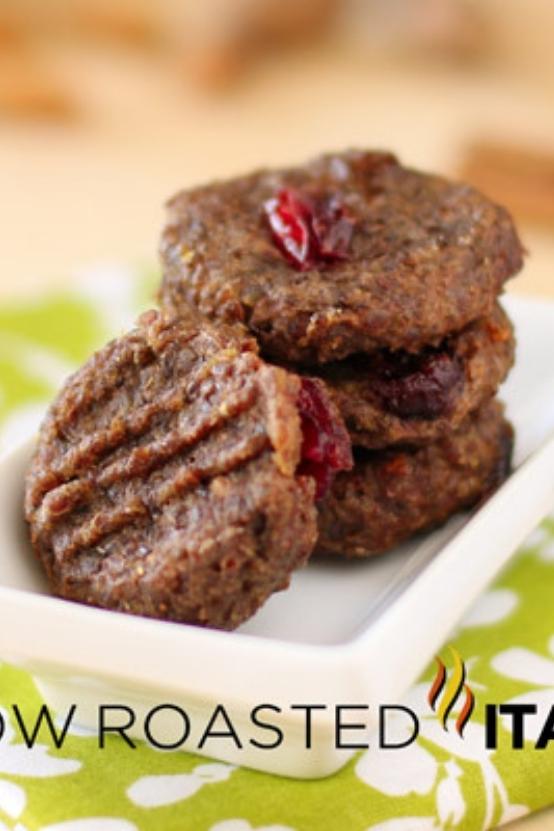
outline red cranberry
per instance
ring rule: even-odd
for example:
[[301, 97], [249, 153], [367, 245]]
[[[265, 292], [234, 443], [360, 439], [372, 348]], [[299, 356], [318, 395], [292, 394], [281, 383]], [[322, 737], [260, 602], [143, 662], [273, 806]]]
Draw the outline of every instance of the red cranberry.
[[427, 351], [424, 355], [413, 356], [403, 353], [384, 357], [377, 371], [374, 386], [386, 410], [404, 418], [412, 418], [435, 419], [447, 412], [454, 396], [463, 382], [464, 370], [460, 360], [446, 351]]
[[274, 242], [290, 262], [301, 271], [347, 258], [354, 225], [353, 219], [349, 216], [339, 199], [335, 195], [316, 197], [303, 195], [292, 189], [282, 189], [275, 198], [265, 201], [264, 210], [270, 226]]
[[298, 470], [299, 475], [311, 475], [316, 480], [316, 500], [322, 499], [330, 488], [337, 472], [351, 469], [353, 465], [351, 443], [346, 429], [330, 408], [322, 381], [309, 378], [303, 378], [298, 400], [298, 407], [301, 419], [303, 439], [300, 464]]

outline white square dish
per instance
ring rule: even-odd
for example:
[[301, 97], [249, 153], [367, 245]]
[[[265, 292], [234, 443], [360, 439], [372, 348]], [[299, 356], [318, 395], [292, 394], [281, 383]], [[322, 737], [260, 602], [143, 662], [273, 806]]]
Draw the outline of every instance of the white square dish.
[[[262, 750], [246, 743], [241, 750], [224, 738], [205, 746], [205, 755], [289, 776], [310, 777], [326, 776], [341, 767], [353, 752], [335, 749], [334, 705], [353, 703], [367, 704], [374, 719], [380, 703], [397, 703], [467, 608], [538, 522], [554, 505], [554, 440], [535, 453], [554, 428], [554, 303], [509, 297], [505, 304], [514, 320], [518, 339], [518, 362], [502, 393], [517, 432], [514, 473], [494, 497], [470, 517], [460, 515], [434, 533], [418, 538], [382, 558], [354, 563], [313, 563], [294, 576], [290, 589], [273, 597], [255, 617], [233, 634], [121, 615], [52, 598], [27, 541], [21, 508], [24, 472], [32, 449], [33, 440], [6, 453], [1, 460], [0, 521], [0, 657], [32, 670], [48, 705], [61, 712], [77, 703], [77, 721], [84, 726], [96, 727], [99, 704], [129, 704], [139, 716], [130, 735], [142, 736], [142, 718], [156, 703], [171, 702], [187, 710], [193, 727], [183, 749], [195, 750], [198, 736], [218, 703], [224, 704], [239, 732], [251, 736], [250, 710], [261, 702], [282, 706], [279, 722], [287, 738], [277, 750]], [[326, 704], [329, 708], [314, 715], [311, 750], [304, 749], [304, 716], [290, 704]], [[169, 714], [160, 717], [156, 735], [170, 737], [176, 728]], [[478, 550], [479, 568], [471, 568], [471, 557]]]

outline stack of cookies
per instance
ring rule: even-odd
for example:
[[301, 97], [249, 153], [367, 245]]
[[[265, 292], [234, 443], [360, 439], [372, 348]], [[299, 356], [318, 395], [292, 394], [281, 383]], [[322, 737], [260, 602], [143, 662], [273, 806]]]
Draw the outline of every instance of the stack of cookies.
[[181, 193], [172, 200], [162, 245], [164, 273], [160, 294], [162, 310], [145, 313], [135, 329], [100, 349], [65, 383], [44, 420], [26, 480], [25, 507], [31, 541], [56, 595], [118, 611], [231, 630], [251, 616], [273, 592], [287, 587], [291, 574], [315, 552], [351, 557], [375, 555], [485, 497], [507, 475], [513, 434], [494, 395], [513, 362], [514, 338], [510, 323], [496, 299], [506, 279], [521, 267], [522, 249], [509, 215], [469, 187], [405, 169], [389, 153], [350, 153], [322, 157], [304, 168], [265, 172]]
[[322, 378], [349, 431], [354, 452], [355, 468], [320, 483], [318, 552], [359, 558], [383, 552], [414, 533], [437, 524], [455, 512], [481, 500], [505, 477], [510, 465], [512, 430], [494, 396], [514, 361], [513, 327], [497, 299], [506, 281], [522, 267], [523, 249], [509, 214], [469, 186], [405, 168], [389, 153], [352, 151], [320, 157], [303, 167], [267, 171], [178, 193], [170, 202], [161, 248], [164, 273], [160, 294], [161, 307], [180, 316], [192, 307], [207, 319], [232, 324], [254, 336], [262, 358], [304, 376]]

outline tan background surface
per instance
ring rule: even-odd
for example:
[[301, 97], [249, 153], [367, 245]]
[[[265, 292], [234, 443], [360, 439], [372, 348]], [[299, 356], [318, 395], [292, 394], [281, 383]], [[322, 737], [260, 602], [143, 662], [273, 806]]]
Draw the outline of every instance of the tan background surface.
[[[298, 160], [324, 149], [355, 145], [393, 148], [409, 163], [448, 172], [454, 170], [468, 141], [485, 136], [529, 141], [548, 148], [554, 135], [553, 88], [524, 79], [411, 67], [409, 71], [352, 57], [345, 52], [316, 50], [268, 62], [252, 81], [220, 100], [206, 99], [160, 67], [155, 68], [138, 54], [117, 52], [109, 62], [104, 52], [67, 47], [52, 59], [87, 102], [82, 119], [73, 125], [44, 125], [0, 124], [0, 297], [34, 293], [49, 285], [64, 283], [83, 264], [100, 261], [154, 261], [164, 199], [180, 186], [262, 165]], [[513, 290], [554, 296], [554, 233], [523, 228], [523, 236], [530, 253], [524, 275], [513, 283]], [[522, 831], [554, 830], [554, 811], [513, 825]]]

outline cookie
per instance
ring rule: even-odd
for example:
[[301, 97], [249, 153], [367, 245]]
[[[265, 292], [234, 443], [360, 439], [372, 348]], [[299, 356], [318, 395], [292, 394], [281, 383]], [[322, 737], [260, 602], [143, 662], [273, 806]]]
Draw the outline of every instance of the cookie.
[[168, 204], [168, 220], [160, 243], [164, 274], [160, 295], [162, 306], [178, 311], [189, 303], [209, 318], [241, 322], [256, 336], [263, 354], [278, 361], [313, 364], [343, 359], [351, 354], [385, 349], [415, 352], [438, 344], [476, 319], [490, 315], [502, 286], [522, 265], [522, 247], [509, 214], [468, 185], [405, 168], [389, 153], [352, 151], [322, 156], [302, 167], [264, 171], [178, 193]]
[[33, 545], [55, 593], [65, 598], [125, 612], [230, 630], [252, 615], [272, 592], [286, 587], [292, 570], [305, 563], [316, 541], [316, 489], [322, 495], [335, 470], [352, 465], [348, 436], [322, 384], [265, 364], [256, 353], [254, 343], [221, 326], [217, 329], [193, 317], [177, 321], [152, 311], [141, 318], [136, 329], [97, 352], [64, 386], [45, 419], [26, 481], [25, 510]]
[[395, 444], [419, 445], [431, 442], [458, 428], [467, 417], [495, 394], [514, 362], [515, 340], [512, 326], [503, 309], [497, 303], [491, 316], [470, 324], [460, 334], [447, 338], [438, 348], [428, 348], [415, 355], [404, 352], [382, 352], [371, 356], [359, 355], [313, 369], [325, 382], [346, 423], [353, 444], [377, 450]]
[[320, 505], [317, 552], [353, 558], [367, 557], [387, 551], [417, 532], [436, 526], [458, 511], [473, 505], [486, 496], [503, 481], [509, 471], [513, 437], [512, 428], [503, 416], [503, 407], [496, 401], [491, 401], [482, 408], [456, 432], [442, 437], [439, 441], [416, 450], [358, 451], [354, 469], [337, 477], [332, 489]]

